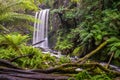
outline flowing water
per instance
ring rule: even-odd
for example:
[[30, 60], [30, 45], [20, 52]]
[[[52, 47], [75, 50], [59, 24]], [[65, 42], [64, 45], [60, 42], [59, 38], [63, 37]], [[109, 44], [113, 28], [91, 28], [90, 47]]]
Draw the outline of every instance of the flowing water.
[[[42, 10], [38, 12], [36, 12], [35, 17], [35, 19], [40, 20], [40, 22], [36, 21], [35, 20], [34, 26], [33, 41], [33, 47], [42, 48], [43, 49], [43, 53], [48, 53], [49, 51], [51, 56], [55, 56], [59, 58], [60, 56], [61, 58], [61, 53], [50, 49], [48, 45], [49, 45], [48, 40], [48, 28], [49, 24], [48, 26], [49, 22], [48, 24], [49, 18], [49, 11], [51, 10], [47, 9], [43, 9], [45, 10]], [[58, 54], [53, 54], [56, 53]]]
[[46, 10], [42, 10], [38, 12], [37, 11], [35, 15], [35, 19], [37, 19], [41, 21], [39, 22], [35, 21], [34, 26], [33, 40], [33, 46], [35, 47], [39, 47], [45, 49], [49, 48], [48, 45], [48, 25], [49, 13], [49, 9], [44, 9]]

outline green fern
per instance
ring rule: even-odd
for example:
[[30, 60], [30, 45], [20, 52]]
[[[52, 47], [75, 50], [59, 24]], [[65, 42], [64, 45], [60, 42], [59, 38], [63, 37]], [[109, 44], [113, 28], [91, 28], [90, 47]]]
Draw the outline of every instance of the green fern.
[[55, 59], [56, 59], [55, 57], [51, 57], [50, 54], [42, 54], [41, 50], [37, 48], [33, 48], [33, 46], [28, 46], [27, 47], [26, 42], [28, 39], [28, 35], [24, 35], [24, 36], [20, 34], [9, 34], [5, 35], [0, 35], [0, 58], [3, 59], [10, 60], [10, 61], [17, 57], [26, 55], [30, 55], [31, 53], [31, 56], [27, 56], [25, 57], [19, 58], [13, 62], [15, 64], [23, 68], [31, 68], [29, 69], [38, 68], [48, 68], [50, 66], [55, 66], [57, 64]]
[[12, 48], [20, 54], [18, 55], [22, 55], [23, 53], [20, 48], [23, 44], [24, 43], [28, 40], [28, 36], [23, 36], [19, 34], [15, 35], [14, 35], [8, 34], [10, 35], [1, 35], [1, 46], [3, 44], [4, 45], [5, 44], [8, 48], [11, 47]]
[[[1, 4], [0, 7], [0, 23], [1, 27], [0, 25], [1, 28], [0, 29], [6, 30], [5, 27], [10, 26], [11, 26], [12, 23], [12, 26], [17, 23], [20, 25], [21, 25], [21, 22], [23, 27], [23, 24], [28, 24], [24, 22], [27, 22], [25, 21], [30, 22], [34, 22], [35, 20], [33, 16], [31, 15], [24, 14], [25, 12], [25, 10], [37, 10], [37, 8], [35, 4], [31, 1], [19, 0], [10, 0], [12, 1], [6, 0], [1, 0], [0, 3]], [[21, 13], [17, 11], [21, 11], [22, 9], [22, 13]], [[22, 23], [23, 22], [25, 23]], [[5, 25], [7, 26], [4, 26]]]
[[76, 75], [75, 76], [75, 80], [85, 80], [89, 79], [90, 80], [91, 76], [90, 75], [87, 71], [83, 70], [85, 71], [80, 72]]
[[96, 75], [92, 75], [88, 73], [90, 72], [86, 71], [81, 71], [83, 72], [79, 72], [79, 73], [75, 75], [75, 80], [112, 80], [108, 75], [104, 73]]
[[89, 80], [113, 80], [111, 78], [106, 75], [106, 74], [103, 73], [99, 75], [96, 75], [90, 78], [92, 79]]
[[109, 38], [108, 43], [109, 43], [108, 48], [110, 51], [110, 52], [114, 52], [115, 54], [114, 53], [114, 58], [119, 58], [120, 56], [120, 39], [114, 37], [110, 39]]

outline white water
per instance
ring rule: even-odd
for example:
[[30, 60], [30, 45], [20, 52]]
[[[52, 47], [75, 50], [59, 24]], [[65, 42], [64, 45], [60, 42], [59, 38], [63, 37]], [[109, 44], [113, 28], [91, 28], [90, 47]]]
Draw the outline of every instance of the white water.
[[36, 21], [34, 24], [34, 28], [33, 39], [33, 45], [34, 47], [38, 47], [46, 49], [49, 48], [48, 45], [48, 23], [49, 13], [49, 9], [44, 9], [46, 10], [41, 10], [40, 12], [36, 12], [35, 17], [37, 19], [41, 21], [39, 22]]
[[[34, 26], [33, 41], [33, 47], [42, 48], [43, 50], [44, 48], [43, 53], [49, 53], [49, 51], [51, 56], [55, 56], [59, 58], [60, 56], [61, 58], [61, 56], [60, 52], [57, 52], [53, 50], [49, 49], [48, 42], [48, 25], [49, 13], [49, 9], [44, 9], [46, 10], [42, 10], [38, 12], [37, 11], [35, 15], [35, 19], [37, 19], [41, 21], [39, 22], [35, 21]], [[58, 53], [59, 54], [54, 54], [54, 53]]]

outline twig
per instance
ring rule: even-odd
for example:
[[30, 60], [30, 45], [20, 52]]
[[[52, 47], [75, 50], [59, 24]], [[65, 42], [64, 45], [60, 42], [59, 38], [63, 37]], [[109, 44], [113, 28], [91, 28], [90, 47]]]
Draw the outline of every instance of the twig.
[[106, 68], [108, 68], [111, 61], [114, 55], [114, 52], [112, 52], [112, 53], [109, 60], [107, 66], [106, 64]]

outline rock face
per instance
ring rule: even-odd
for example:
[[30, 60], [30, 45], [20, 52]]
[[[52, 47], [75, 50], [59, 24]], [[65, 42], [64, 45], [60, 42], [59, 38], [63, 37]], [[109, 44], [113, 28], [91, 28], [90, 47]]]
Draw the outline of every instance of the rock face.
[[[61, 28], [62, 24], [60, 16], [62, 14], [54, 13], [49, 15], [51, 16], [50, 17], [49, 22], [50, 24], [48, 38], [49, 36], [49, 45], [51, 49], [54, 49], [57, 41], [57, 37], [58, 35], [57, 34], [59, 29]], [[70, 0], [54, 0], [54, 2], [52, 8], [53, 9], [57, 9], [61, 7], [67, 7], [69, 4]]]
[[55, 8], [59, 8], [60, 6], [67, 7], [69, 4], [70, 0], [54, 0], [53, 8], [54, 7]]
[[49, 41], [49, 45], [51, 49], [55, 49], [54, 48], [56, 44], [57, 38], [57, 33], [61, 25], [61, 22], [58, 14], [55, 13], [50, 15], [50, 21], [49, 19], [50, 23], [48, 37]]

